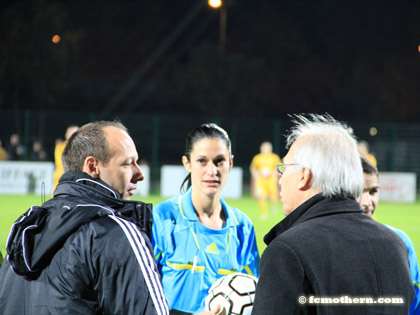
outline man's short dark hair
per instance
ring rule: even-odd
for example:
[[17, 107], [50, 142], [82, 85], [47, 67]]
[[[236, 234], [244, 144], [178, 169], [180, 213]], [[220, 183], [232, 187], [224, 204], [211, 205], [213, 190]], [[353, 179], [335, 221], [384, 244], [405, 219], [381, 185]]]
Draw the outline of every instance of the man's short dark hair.
[[114, 127], [122, 130], [128, 133], [127, 129], [120, 121], [99, 121], [86, 124], [76, 131], [68, 140], [62, 156], [64, 171], [82, 171], [84, 162], [88, 156], [92, 156], [102, 163], [107, 164], [113, 153], [110, 148], [104, 130], [107, 127]]
[[362, 165], [363, 173], [373, 175], [378, 175], [378, 169], [365, 157], [361, 155], [361, 161]]

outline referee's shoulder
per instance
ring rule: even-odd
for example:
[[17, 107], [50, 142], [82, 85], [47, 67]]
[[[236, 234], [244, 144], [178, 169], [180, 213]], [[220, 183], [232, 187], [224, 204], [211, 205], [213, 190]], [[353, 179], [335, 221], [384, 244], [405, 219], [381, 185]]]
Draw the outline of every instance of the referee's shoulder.
[[238, 223], [241, 225], [253, 225], [253, 222], [245, 212], [237, 208], [236, 208], [229, 206], [230, 209], [238, 220]]
[[153, 205], [153, 217], [156, 218], [158, 217], [162, 218], [173, 217], [176, 212], [179, 210], [178, 200], [177, 196], [172, 198], [168, 199], [161, 202], [155, 205]]

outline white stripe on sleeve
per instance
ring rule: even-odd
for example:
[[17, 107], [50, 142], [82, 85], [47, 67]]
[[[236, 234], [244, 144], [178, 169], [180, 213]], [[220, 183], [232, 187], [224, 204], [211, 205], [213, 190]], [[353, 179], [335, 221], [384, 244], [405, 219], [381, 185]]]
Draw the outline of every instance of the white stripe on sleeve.
[[169, 309], [165, 298], [160, 280], [160, 277], [155, 267], [155, 262], [145, 241], [141, 233], [138, 229], [136, 225], [121, 218], [112, 215], [108, 216], [118, 223], [124, 232], [131, 246], [136, 257], [143, 275], [151, 297], [156, 309], [158, 315], [165, 315], [169, 314]]

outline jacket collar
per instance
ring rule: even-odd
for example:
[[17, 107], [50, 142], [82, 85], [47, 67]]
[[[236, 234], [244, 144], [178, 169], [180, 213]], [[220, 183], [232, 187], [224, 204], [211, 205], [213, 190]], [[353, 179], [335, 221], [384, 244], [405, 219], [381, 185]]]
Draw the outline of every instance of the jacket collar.
[[54, 193], [54, 197], [57, 197], [61, 195], [71, 195], [95, 200], [113, 207], [124, 204], [126, 201], [121, 199], [121, 195], [114, 189], [102, 180], [93, 178], [84, 172], [66, 172], [61, 177]]
[[[67, 172], [61, 177], [53, 198], [49, 200], [40, 207], [32, 207], [16, 221], [9, 236], [7, 247], [9, 260], [16, 273], [26, 276], [31, 279], [36, 279], [44, 268], [48, 265], [55, 254], [63, 245], [67, 238], [82, 225], [96, 218], [111, 215], [120, 217], [136, 224], [150, 239], [152, 227], [152, 206], [139, 201], [122, 200], [119, 194], [103, 181], [91, 178], [88, 174], [81, 172]], [[89, 207], [78, 208], [83, 203]], [[67, 199], [68, 195], [72, 197]]]
[[93, 178], [86, 173], [82, 172], [67, 172], [62, 175], [54, 193], [54, 197], [72, 196], [97, 203], [110, 208], [116, 213], [116, 215], [126, 219], [136, 224], [151, 238], [152, 212], [152, 205], [144, 203], [140, 201], [123, 200], [118, 192], [102, 180]]
[[[198, 218], [193, 205], [192, 200], [192, 187], [190, 187], [185, 194], [181, 195], [178, 201], [180, 208], [181, 213], [184, 218], [191, 222], [198, 222]], [[225, 227], [229, 227], [238, 225], [238, 221], [231, 207], [227, 205], [223, 198], [219, 198], [222, 206], [222, 210], [226, 217], [226, 222]]]
[[321, 193], [310, 198], [298, 207], [275, 226], [264, 236], [264, 241], [267, 245], [279, 235], [299, 223], [318, 217], [342, 213], [363, 213], [359, 205], [356, 200], [352, 198], [340, 197], [338, 196], [330, 198], [326, 197]]

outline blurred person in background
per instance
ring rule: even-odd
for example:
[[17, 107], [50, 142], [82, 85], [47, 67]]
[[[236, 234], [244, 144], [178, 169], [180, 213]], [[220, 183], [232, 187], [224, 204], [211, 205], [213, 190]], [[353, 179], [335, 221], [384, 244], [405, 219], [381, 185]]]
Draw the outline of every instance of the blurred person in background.
[[250, 219], [240, 210], [230, 207], [221, 196], [222, 191], [227, 181], [229, 172], [233, 165], [233, 156], [231, 152], [231, 143], [228, 135], [225, 130], [215, 124], [202, 124], [187, 134], [185, 154], [182, 158], [182, 162], [185, 168], [189, 173], [181, 186], [187, 185], [187, 191], [180, 195], [172, 198], [156, 205], [153, 210], [153, 231], [152, 242], [159, 272], [161, 273], [163, 286], [172, 315], [179, 314], [194, 314], [203, 310], [208, 290], [215, 281], [225, 275], [236, 271], [253, 275], [258, 277], [259, 257], [255, 235], [254, 227]]
[[[260, 275], [257, 285], [252, 315], [303, 314], [407, 314], [414, 297], [414, 291], [410, 276], [406, 250], [403, 242], [394, 232], [363, 214], [357, 199], [363, 193], [364, 181], [360, 158], [352, 129], [328, 115], [311, 114], [307, 116], [295, 114], [292, 128], [287, 138], [288, 153], [277, 167], [279, 178], [280, 197], [286, 217], [271, 230], [264, 238], [267, 247], [263, 253], [260, 266]], [[348, 299], [366, 297], [376, 300], [380, 298], [397, 297], [402, 299], [400, 304], [373, 303], [367, 304], [347, 302], [341, 300], [345, 295]], [[310, 301], [314, 298], [338, 298], [342, 303], [323, 304]]]
[[14, 223], [7, 244], [7, 254], [0, 272], [0, 315], [28, 314], [133, 314], [160, 315], [169, 313], [154, 258], [150, 241], [152, 218], [152, 205], [129, 200], [137, 188], [137, 182], [143, 180], [143, 174], [137, 163], [138, 155], [135, 145], [126, 128], [119, 122], [100, 121], [84, 125], [69, 138], [63, 153], [64, 173], [55, 191], [55, 196], [40, 207], [33, 206]]
[[360, 154], [366, 158], [376, 167], [377, 167], [377, 161], [374, 155], [370, 153], [369, 149], [369, 145], [367, 141], [362, 140], [358, 142], [358, 149]]
[[62, 160], [62, 154], [68, 140], [71, 136], [73, 133], [77, 131], [79, 127], [75, 125], [71, 125], [66, 129], [65, 136], [65, 140], [58, 140], [55, 147], [54, 154], [55, 169], [53, 175], [53, 186], [52, 191], [53, 193], [58, 183], [60, 178], [64, 172]]
[[277, 176], [275, 168], [275, 164], [281, 163], [280, 157], [276, 154], [272, 152], [272, 144], [267, 141], [261, 144], [260, 149], [260, 153], [254, 156], [250, 165], [251, 179], [251, 187], [254, 187], [254, 195], [259, 199], [260, 215], [261, 219], [267, 219], [268, 215], [267, 206], [267, 200], [270, 199], [271, 211], [276, 214], [278, 210], [278, 199]]
[[10, 140], [8, 145], [6, 147], [8, 155], [8, 159], [14, 161], [23, 160], [24, 158], [24, 147], [21, 145], [20, 140], [20, 136], [16, 133], [15, 133], [10, 136]]
[[30, 157], [31, 162], [32, 161], [46, 161], [47, 159], [47, 155], [44, 149], [43, 148], [41, 141], [37, 140], [33, 142], [32, 149]]
[[[362, 195], [359, 200], [359, 203], [364, 213], [372, 217], [376, 210], [379, 200], [379, 192], [380, 188], [379, 183], [379, 176], [377, 168], [365, 157], [361, 155], [363, 174], [364, 172], [364, 190]], [[407, 250], [410, 267], [410, 272], [415, 291], [415, 298], [410, 308], [410, 314], [420, 315], [420, 274], [417, 256], [411, 239], [405, 232], [389, 225], [385, 225], [397, 234], [404, 242]]]
[[8, 158], [8, 154], [6, 149], [2, 146], [2, 142], [0, 138], [0, 161], [6, 161]]

